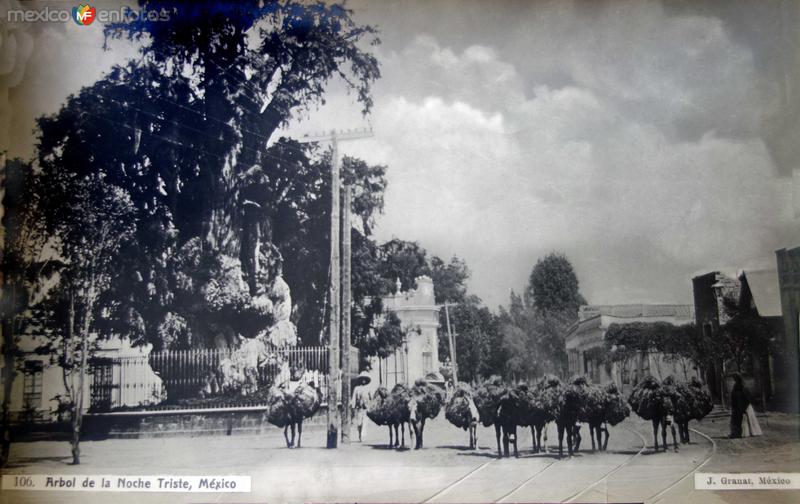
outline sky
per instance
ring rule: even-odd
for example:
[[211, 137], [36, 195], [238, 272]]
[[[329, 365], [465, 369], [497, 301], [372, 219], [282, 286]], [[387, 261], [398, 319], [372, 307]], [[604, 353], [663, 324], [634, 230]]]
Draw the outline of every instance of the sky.
[[[709, 2], [380, 1], [350, 1], [355, 21], [378, 26], [382, 44], [373, 49], [381, 64], [382, 78], [373, 86], [374, 108], [367, 118], [341, 84], [330, 85], [325, 105], [293, 121], [284, 133], [294, 135], [325, 130], [372, 127], [373, 138], [340, 143], [340, 151], [388, 167], [386, 205], [375, 232], [379, 240], [398, 238], [417, 241], [433, 255], [464, 258], [472, 271], [468, 287], [492, 308], [507, 302], [510, 289], [521, 292], [537, 259], [552, 251], [564, 252], [574, 264], [584, 298], [595, 304], [655, 302], [691, 303], [691, 276], [705, 271], [773, 267], [775, 249], [800, 245], [798, 134], [798, 24], [800, 5], [797, 1]], [[112, 65], [132, 56], [136, 49], [122, 42], [103, 52], [100, 31], [69, 24], [36, 28], [27, 60], [22, 42], [14, 48], [25, 68], [20, 76], [8, 71], [8, 44], [0, 62], [0, 91], [8, 92], [8, 102], [0, 102], [0, 125], [9, 124], [9, 155], [29, 155], [34, 116], [55, 112], [68, 94], [95, 80]]]

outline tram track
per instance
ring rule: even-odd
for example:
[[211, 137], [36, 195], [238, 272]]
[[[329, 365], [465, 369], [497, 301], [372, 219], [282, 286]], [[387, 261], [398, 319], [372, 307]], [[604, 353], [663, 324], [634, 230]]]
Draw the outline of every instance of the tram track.
[[561, 462], [561, 460], [557, 460], [548, 464], [532, 475], [515, 488], [498, 499], [495, 502], [499, 504], [521, 489], [543, 473], [552, 466], [557, 464]]
[[602, 476], [598, 478], [582, 489], [561, 501], [563, 503], [567, 503], [574, 502], [577, 498], [614, 474], [629, 464], [646, 450], [646, 440], [642, 434], [636, 430], [628, 427], [622, 427], [625, 429], [637, 435], [642, 440], [642, 447], [634, 454], [621, 463], [616, 466]]
[[435, 499], [447, 493], [454, 488], [490, 464], [497, 461], [499, 459], [495, 458], [490, 460], [471, 470], [451, 484], [440, 490], [425, 500], [420, 503], [422, 504], [429, 504]]
[[[641, 447], [633, 454], [579, 490], [560, 501], [564, 503], [572, 503], [594, 488], [631, 464], [646, 451], [647, 444], [645, 436], [634, 428], [622, 427], [626, 430], [636, 435], [641, 441]], [[695, 429], [690, 429], [696, 434], [707, 440], [711, 445], [711, 449], [707, 456], [698, 464], [661, 490], [645, 499], [646, 503], [658, 504], [663, 503], [665, 495], [707, 464], [716, 452], [716, 442], [706, 434]], [[545, 474], [552, 471], [553, 467], [557, 467], [569, 459], [565, 458], [548, 463], [539, 468], [522, 482], [492, 502], [499, 504], [509, 502], [512, 497]], [[499, 461], [499, 458], [493, 458], [472, 469], [452, 483], [438, 491], [420, 504], [428, 504], [463, 484], [490, 465]]]
[[703, 437], [711, 443], [711, 450], [707, 457], [699, 464], [694, 467], [689, 471], [685, 473], [682, 477], [675, 481], [667, 487], [647, 498], [645, 502], [656, 504], [663, 502], [663, 499], [666, 494], [687, 478], [695, 473], [711, 460], [712, 457], [716, 454], [717, 448], [716, 442], [709, 436], [702, 432], [692, 428], [690, 430]]

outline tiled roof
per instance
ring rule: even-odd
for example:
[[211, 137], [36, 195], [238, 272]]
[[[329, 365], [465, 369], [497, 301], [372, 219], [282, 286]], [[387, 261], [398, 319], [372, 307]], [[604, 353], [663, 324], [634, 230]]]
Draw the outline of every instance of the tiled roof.
[[627, 304], [623, 305], [585, 305], [580, 307], [579, 312], [579, 316], [580, 320], [585, 320], [594, 316], [601, 315], [611, 316], [619, 318], [660, 317], [692, 318], [693, 316], [693, 306], [680, 304]]

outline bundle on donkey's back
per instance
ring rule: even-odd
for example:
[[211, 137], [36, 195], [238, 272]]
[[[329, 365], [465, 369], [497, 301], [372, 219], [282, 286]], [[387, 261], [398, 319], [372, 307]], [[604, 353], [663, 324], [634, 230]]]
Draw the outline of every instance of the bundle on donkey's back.
[[671, 399], [673, 406], [672, 414], [677, 425], [681, 443], [689, 443], [689, 422], [693, 419], [700, 421], [712, 410], [713, 404], [710, 395], [703, 388], [699, 381], [694, 377], [688, 382], [679, 382], [673, 376], [669, 376], [662, 381], [665, 393]]
[[533, 452], [537, 453], [541, 451], [541, 439], [542, 433], [547, 423], [555, 419], [555, 413], [548, 405], [545, 401], [542, 392], [545, 387], [545, 379], [540, 379], [532, 388], [524, 383], [518, 384], [515, 388], [515, 392], [518, 398], [519, 410], [518, 414], [519, 420], [519, 425], [525, 427], [530, 427], [531, 431], [532, 445]]
[[[498, 456], [509, 456], [509, 443], [513, 443], [515, 455], [517, 455], [515, 414], [516, 398], [499, 376], [491, 376], [477, 388], [474, 398], [475, 404], [478, 410], [481, 422], [486, 428], [494, 424], [496, 436]], [[505, 450], [501, 449], [501, 437]]]
[[416, 438], [415, 449], [419, 449], [423, 447], [425, 421], [428, 419], [434, 419], [439, 413], [444, 403], [443, 392], [437, 387], [428, 383], [423, 379], [417, 379], [410, 392], [410, 399], [408, 404], [409, 414], [409, 420], [414, 430], [414, 434]]
[[[312, 379], [310, 373], [305, 373], [298, 382], [275, 385], [269, 389], [267, 401], [267, 420], [274, 425], [284, 428], [285, 440], [288, 448], [295, 448], [295, 434], [297, 431], [296, 447], [301, 448], [302, 428], [303, 420], [312, 416], [318, 411], [321, 405], [322, 395], [320, 390]], [[287, 433], [291, 428], [291, 440]]]
[[477, 424], [480, 420], [480, 416], [476, 405], [473, 398], [473, 392], [467, 383], [459, 382], [456, 386], [445, 408], [445, 418], [452, 424], [459, 428], [469, 431], [469, 448], [473, 449], [477, 448]]
[[630, 395], [628, 401], [633, 411], [642, 418], [652, 422], [654, 438], [654, 444], [655, 452], [659, 451], [658, 438], [658, 428], [661, 427], [661, 431], [664, 451], [667, 449], [667, 437], [666, 428], [670, 426], [675, 451], [679, 451], [672, 420], [674, 405], [672, 399], [669, 394], [653, 376], [646, 376], [633, 390]]
[[617, 387], [612, 383], [603, 388], [585, 382], [586, 394], [586, 400], [579, 414], [579, 420], [588, 424], [593, 449], [606, 450], [610, 436], [607, 425], [615, 426], [629, 416], [630, 410], [625, 402], [619, 395]]
[[[403, 428], [403, 424], [409, 422], [408, 398], [409, 396], [407, 387], [398, 384], [391, 393], [386, 388], [382, 386], [377, 389], [373, 398], [367, 409], [367, 417], [379, 426], [384, 425], [388, 427], [389, 431], [389, 447], [399, 447], [400, 443], [398, 429]], [[403, 447], [404, 445], [404, 431], [403, 433]]]
[[660, 383], [654, 377], [648, 376], [634, 388], [629, 398], [629, 402], [634, 412], [642, 418], [652, 421], [653, 425], [656, 452], [659, 448], [658, 443], [657, 429], [661, 425], [663, 446], [666, 451], [666, 428], [670, 427], [672, 433], [674, 447], [677, 452], [678, 448], [673, 422], [677, 423], [682, 443], [689, 443], [689, 420], [701, 420], [712, 410], [713, 404], [710, 396], [704, 389], [702, 384], [694, 377], [688, 382], [680, 382], [670, 375]]

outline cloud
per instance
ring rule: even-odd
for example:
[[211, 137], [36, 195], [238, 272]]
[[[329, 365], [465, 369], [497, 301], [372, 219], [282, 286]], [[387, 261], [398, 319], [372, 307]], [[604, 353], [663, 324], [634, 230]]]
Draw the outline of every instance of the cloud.
[[[800, 236], [786, 231], [791, 228], [791, 192], [775, 175], [775, 167], [759, 131], [763, 106], [756, 90], [756, 70], [751, 51], [730, 38], [722, 21], [708, 16], [672, 16], [655, 3], [625, 4], [624, 12], [614, 4], [588, 12], [559, 4], [533, 9], [495, 39], [496, 44], [469, 43], [455, 49], [429, 34], [414, 35], [405, 46], [379, 49], [384, 78], [375, 86], [374, 139], [346, 146], [346, 151], [390, 166], [385, 214], [378, 224], [377, 237], [417, 240], [431, 252], [446, 257], [456, 254], [465, 258], [473, 271], [470, 287], [492, 305], [506, 302], [509, 289], [521, 290], [536, 259], [552, 250], [564, 250], [575, 264], [586, 296], [591, 302], [691, 302], [690, 277], [695, 271], [771, 257], [773, 250]], [[315, 118], [340, 119], [346, 105], [342, 100]]]

